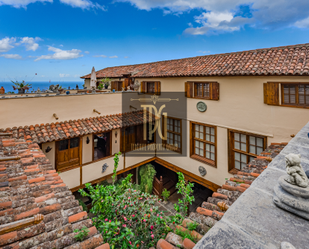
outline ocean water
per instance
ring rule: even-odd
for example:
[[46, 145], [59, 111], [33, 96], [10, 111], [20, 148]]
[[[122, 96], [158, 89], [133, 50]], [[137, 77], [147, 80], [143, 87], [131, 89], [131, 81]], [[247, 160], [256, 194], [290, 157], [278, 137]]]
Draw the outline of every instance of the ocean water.
[[[48, 87], [53, 84], [55, 85], [60, 84], [58, 85], [63, 87], [61, 88], [66, 88], [67, 90], [70, 86], [70, 89], [75, 89], [77, 84], [79, 88], [79, 89], [83, 89], [83, 87], [84, 81], [68, 82], [55, 81], [47, 82], [49, 81], [45, 82], [41, 81], [43, 82], [30, 82], [30, 83], [32, 86], [29, 91], [30, 93], [32, 90], [36, 91], [39, 87], [41, 91], [44, 91], [50, 88]], [[5, 90], [5, 92], [13, 92], [17, 93], [19, 91], [17, 90], [14, 91], [12, 85], [14, 84], [11, 82], [0, 82], [0, 87], [3, 86]], [[28, 83], [27, 81], [26, 83]]]

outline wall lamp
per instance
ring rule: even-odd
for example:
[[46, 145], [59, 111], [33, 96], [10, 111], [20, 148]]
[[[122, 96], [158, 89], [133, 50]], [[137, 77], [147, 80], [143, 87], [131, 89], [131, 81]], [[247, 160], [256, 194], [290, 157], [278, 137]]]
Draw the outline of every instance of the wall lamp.
[[57, 121], [59, 118], [55, 112], [53, 115], [53, 118], [54, 116]]
[[95, 109], [93, 109], [93, 113], [94, 112], [100, 115], [101, 113]]
[[90, 141], [89, 136], [88, 138], [87, 136], [86, 142], [88, 145]]
[[117, 138], [117, 136], [118, 132], [116, 130], [115, 132], [115, 138]]
[[51, 151], [53, 149], [49, 146], [48, 145], [45, 151], [47, 153]]

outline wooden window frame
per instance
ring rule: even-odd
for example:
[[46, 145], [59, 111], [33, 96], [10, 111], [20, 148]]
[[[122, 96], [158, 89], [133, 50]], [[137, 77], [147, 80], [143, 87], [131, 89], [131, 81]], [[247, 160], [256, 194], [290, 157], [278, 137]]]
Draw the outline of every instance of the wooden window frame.
[[[141, 82], [141, 90], [140, 92], [144, 94], [156, 95], [160, 95], [161, 93], [161, 82], [159, 81], [145, 81]], [[153, 83], [154, 85], [154, 92], [148, 92], [148, 85], [149, 83]]]
[[[172, 119], [173, 121], [173, 128], [175, 127], [174, 122], [174, 120], [176, 120], [180, 121], [180, 133], [172, 131], [171, 131], [167, 129], [166, 132], [169, 132], [173, 134], [173, 141], [175, 140], [174, 137], [174, 135], [179, 135], [180, 137], [180, 148], [178, 148], [172, 145], [167, 143], [167, 140], [162, 140], [162, 142], [164, 145], [168, 145], [173, 147], [176, 149], [173, 151], [181, 154], [182, 152], [182, 119], [171, 117], [172, 116], [167, 116], [167, 119]], [[164, 118], [162, 115], [162, 127], [164, 127]], [[166, 136], [167, 139], [167, 134], [165, 134]]]
[[[214, 100], [218, 101], [220, 96], [220, 92], [219, 87], [220, 89], [220, 84], [216, 81], [187, 81], [189, 82], [185, 82], [185, 94], [187, 98], [201, 99], [208, 100]], [[197, 85], [199, 84], [203, 84], [202, 90], [203, 94], [203, 96], [197, 96]], [[205, 98], [204, 94], [205, 84], [208, 84], [209, 86], [209, 96], [206, 96]]]
[[[229, 173], [234, 174], [241, 170], [235, 168], [234, 160], [234, 152], [235, 152], [246, 155], [247, 156], [256, 157], [260, 155], [250, 153], [250, 141], [249, 137], [252, 136], [256, 138], [262, 138], [263, 140], [263, 152], [267, 147], [267, 137], [265, 136], [247, 132], [237, 130], [229, 129], [228, 130], [228, 161], [228, 169]], [[238, 133], [241, 134], [246, 135], [246, 152], [243, 151], [239, 149], [235, 149], [234, 146], [234, 133]], [[250, 161], [248, 163], [248, 158], [247, 161], [247, 165]]]
[[[206, 123], [192, 122], [191, 120], [190, 125], [190, 158], [194, 159], [201, 162], [211, 166], [217, 168], [217, 127], [212, 125], [204, 124]], [[195, 154], [195, 140], [197, 140], [203, 142], [203, 143], [213, 145], [215, 148], [215, 160], [212, 160]], [[215, 141], [214, 143], [206, 140], [207, 139], [195, 139], [195, 132], [194, 125], [199, 125], [204, 126], [204, 136], [206, 136], [206, 132], [205, 127], [207, 127], [214, 128], [215, 134]], [[204, 146], [204, 153], [206, 153], [206, 146]]]
[[[309, 85], [309, 83], [307, 82], [283, 82], [285, 83], [281, 83], [281, 106], [289, 107], [300, 108], [309, 108], [309, 102], [306, 106], [306, 104], [299, 104], [299, 93], [298, 89], [300, 85], [305, 85], [303, 86]], [[289, 104], [291, 103], [285, 104], [284, 101], [284, 86], [288, 86], [286, 85], [291, 86], [295, 85], [295, 104]], [[306, 97], [306, 94], [304, 94], [304, 97]]]
[[[63, 172], [76, 168], [81, 166], [79, 165], [82, 165], [82, 147], [83, 142], [82, 137], [71, 137], [69, 138], [58, 140], [55, 141], [55, 149], [56, 147], [55, 154], [55, 169], [59, 172]], [[69, 140], [68, 143], [68, 150], [70, 147], [70, 139], [74, 139], [72, 138], [79, 138], [79, 163], [75, 165], [71, 165], [66, 167], [64, 167], [60, 169], [58, 167], [58, 161], [59, 143], [60, 141]]]
[[[93, 133], [92, 136], [92, 162], [96, 162], [102, 160], [103, 160], [110, 157], [112, 154], [112, 130], [109, 131], [96, 133]], [[94, 136], [99, 134], [103, 134], [104, 133], [110, 133], [110, 153], [109, 153], [110, 155], [109, 156], [105, 156], [105, 157], [94, 160]]]

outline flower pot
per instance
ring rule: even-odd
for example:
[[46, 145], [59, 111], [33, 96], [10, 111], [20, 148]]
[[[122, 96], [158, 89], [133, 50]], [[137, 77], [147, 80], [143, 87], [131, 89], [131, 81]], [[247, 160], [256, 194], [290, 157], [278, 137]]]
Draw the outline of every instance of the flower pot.
[[19, 89], [18, 90], [18, 94], [24, 94], [25, 93], [25, 89], [21, 88]]
[[105, 85], [104, 88], [107, 89], [108, 89], [108, 85]]

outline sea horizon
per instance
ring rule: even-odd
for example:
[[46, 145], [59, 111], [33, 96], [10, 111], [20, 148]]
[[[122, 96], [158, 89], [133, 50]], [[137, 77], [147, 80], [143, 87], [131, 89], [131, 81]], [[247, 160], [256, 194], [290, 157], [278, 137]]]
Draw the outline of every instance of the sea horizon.
[[[68, 89], [76, 89], [76, 85], [78, 85], [79, 89], [83, 89], [83, 86], [84, 82], [82, 81], [33, 81], [31, 82], [25, 82], [25, 83], [31, 84], [31, 89], [30, 87], [29, 92], [33, 91], [37, 91], [38, 88], [42, 91], [48, 90], [50, 85], [55, 85], [60, 84], [58, 85], [63, 87], [61, 88]], [[18, 91], [19, 90], [14, 90], [13, 87], [14, 84], [11, 82], [5, 81], [7, 82], [0, 82], [0, 87], [4, 87], [6, 93], [8, 92], [12, 92], [17, 93]]]

